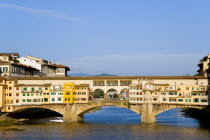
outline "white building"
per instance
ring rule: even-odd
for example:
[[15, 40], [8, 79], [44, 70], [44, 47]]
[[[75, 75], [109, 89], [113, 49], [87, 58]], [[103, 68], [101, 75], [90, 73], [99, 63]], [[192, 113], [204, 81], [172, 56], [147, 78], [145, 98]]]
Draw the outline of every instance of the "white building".
[[54, 86], [51, 86], [50, 93], [50, 103], [63, 103], [63, 85], [58, 85]]
[[54, 64], [49, 61], [42, 59], [31, 56], [28, 56], [24, 57], [18, 58], [19, 62], [22, 64], [28, 65], [37, 69], [40, 71], [40, 76], [49, 77], [56, 77], [54, 76], [62, 77], [67, 76], [67, 71], [70, 71], [69, 67], [67, 66], [62, 65], [58, 64]]

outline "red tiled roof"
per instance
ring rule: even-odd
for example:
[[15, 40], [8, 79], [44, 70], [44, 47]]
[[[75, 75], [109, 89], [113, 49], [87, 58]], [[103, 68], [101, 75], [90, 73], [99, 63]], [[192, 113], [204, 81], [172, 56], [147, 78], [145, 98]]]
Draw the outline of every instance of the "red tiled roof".
[[54, 65], [58, 68], [66, 68], [69, 72], [70, 68], [69, 67], [64, 65], [58, 64]]
[[13, 56], [11, 55], [15, 56], [19, 56], [19, 53], [0, 53], [0, 56]]

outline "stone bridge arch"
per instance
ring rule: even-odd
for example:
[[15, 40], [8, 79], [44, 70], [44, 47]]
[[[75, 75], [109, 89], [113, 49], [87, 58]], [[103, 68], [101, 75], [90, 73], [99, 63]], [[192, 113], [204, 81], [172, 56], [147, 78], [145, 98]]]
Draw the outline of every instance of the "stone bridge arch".
[[97, 107], [108, 106], [113, 106], [122, 107], [130, 110], [140, 115], [141, 109], [142, 108], [136, 105], [130, 105], [129, 102], [125, 101], [99, 101], [97, 102], [89, 102], [89, 105], [87, 106], [80, 107], [80, 108], [77, 114], [79, 115], [83, 114], [88, 111], [92, 109]]
[[142, 109], [141, 105], [132, 105], [128, 102], [127, 101], [111, 100], [99, 100], [97, 101], [91, 101], [87, 103], [89, 104], [77, 104], [69, 105], [68, 110], [69, 111], [64, 112], [63, 118], [65, 122], [76, 122], [82, 120], [83, 118], [84, 113], [90, 110], [91, 109], [98, 107], [105, 106], [116, 106], [125, 108], [130, 110], [140, 115], [141, 113], [141, 109]]
[[38, 108], [47, 109], [58, 113], [62, 115], [63, 115], [65, 109], [65, 105], [61, 104], [57, 105], [59, 104], [53, 104], [55, 105], [51, 104], [47, 104], [45, 105], [30, 105], [18, 106], [14, 106], [14, 108], [13, 112], [25, 110], [32, 108]]
[[153, 113], [156, 115], [158, 115], [166, 111], [177, 108], [191, 108], [202, 109], [206, 107], [207, 106], [197, 105], [190, 105], [184, 104], [186, 105], [182, 104], [159, 104], [159, 105], [157, 104], [153, 104]]

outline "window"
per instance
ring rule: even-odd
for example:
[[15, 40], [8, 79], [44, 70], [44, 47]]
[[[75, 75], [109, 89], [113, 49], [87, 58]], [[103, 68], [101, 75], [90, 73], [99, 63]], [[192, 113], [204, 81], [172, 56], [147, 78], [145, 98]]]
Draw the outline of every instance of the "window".
[[28, 88], [24, 88], [24, 91], [28, 90], [26, 89]]
[[70, 93], [68, 92], [66, 92], [66, 95], [70, 95]]
[[21, 100], [24, 102], [25, 102], [25, 99]]
[[16, 87], [16, 90], [19, 90], [19, 87]]
[[16, 93], [16, 96], [19, 96], [19, 93]]
[[108, 79], [106, 82], [107, 86], [118, 86], [118, 81], [116, 80], [112, 80], [108, 81]]
[[93, 81], [93, 86], [105, 86], [105, 81]]
[[170, 102], [176, 102], [176, 99], [169, 99]]
[[183, 99], [178, 99], [178, 102], [183, 102]]
[[207, 102], [207, 99], [201, 99], [201, 102]]
[[58, 101], [61, 101], [61, 98], [58, 98]]
[[169, 92], [169, 95], [177, 95], [177, 93], [175, 92]]
[[191, 102], [191, 99], [185, 99], [185, 102]]
[[16, 99], [16, 103], [19, 103], [19, 101], [20, 100]]
[[3, 72], [8, 72], [8, 67], [3, 67]]
[[199, 99], [194, 99], [194, 102], [197, 103], [199, 102]]
[[47, 86], [45, 89], [46, 90], [48, 90]]
[[12, 90], [12, 87], [9, 87], [9, 90]]
[[52, 98], [52, 102], [55, 102], [55, 98]]
[[44, 102], [48, 102], [48, 98], [44, 98]]
[[192, 87], [192, 90], [194, 90], [194, 87]]
[[163, 98], [163, 101], [166, 101], [166, 98]]

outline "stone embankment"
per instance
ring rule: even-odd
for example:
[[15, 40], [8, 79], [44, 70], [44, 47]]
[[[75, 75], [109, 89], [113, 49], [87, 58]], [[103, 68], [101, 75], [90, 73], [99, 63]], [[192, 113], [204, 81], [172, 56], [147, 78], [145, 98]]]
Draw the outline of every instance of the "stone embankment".
[[209, 126], [210, 126], [210, 118], [209, 120], [210, 116], [210, 106], [205, 107], [207, 108], [202, 109], [188, 108], [183, 111], [187, 114], [185, 115], [187, 115], [196, 119], [200, 120], [200, 122], [201, 122]]
[[18, 120], [12, 118], [7, 116], [6, 114], [1, 114], [0, 119], [0, 127], [9, 127], [9, 126], [14, 124], [18, 124]]

